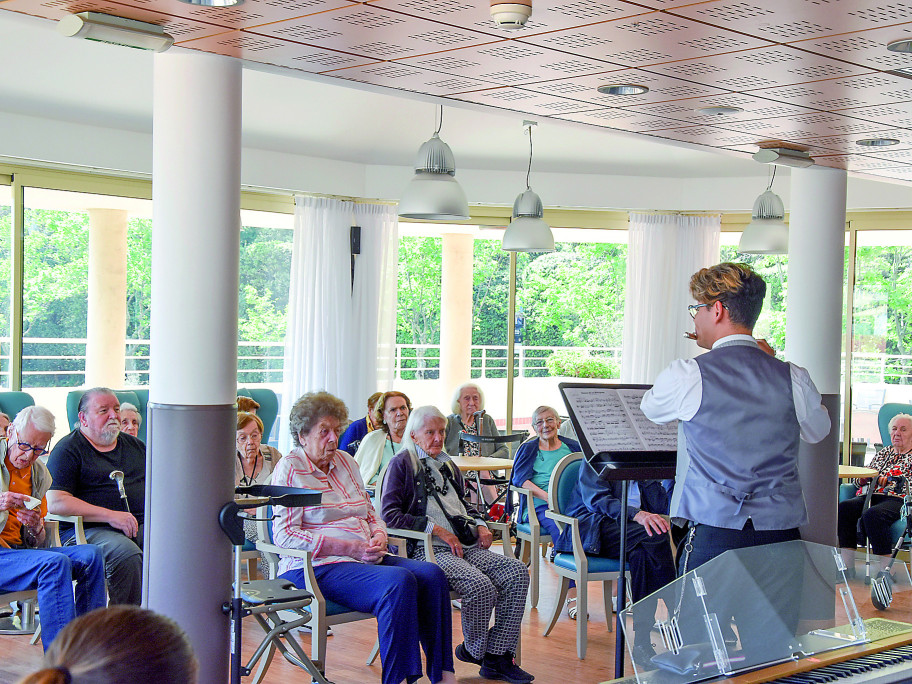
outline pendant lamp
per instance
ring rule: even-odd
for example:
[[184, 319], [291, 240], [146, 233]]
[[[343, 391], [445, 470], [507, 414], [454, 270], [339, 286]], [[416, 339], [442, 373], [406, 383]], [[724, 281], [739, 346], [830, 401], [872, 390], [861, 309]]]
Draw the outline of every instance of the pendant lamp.
[[501, 248], [506, 251], [527, 252], [553, 252], [555, 248], [553, 235], [549, 226], [543, 219], [543, 206], [539, 197], [531, 188], [529, 182], [533, 152], [532, 143], [532, 128], [537, 123], [525, 120], [522, 125], [529, 136], [530, 150], [526, 181], [526, 190], [517, 197], [514, 203], [511, 222], [505, 232]]
[[440, 123], [431, 138], [420, 147], [415, 166], [415, 174], [401, 197], [398, 208], [398, 216], [405, 218], [425, 220], [462, 221], [470, 219], [469, 209], [464, 191], [455, 179], [455, 159], [450, 147], [438, 136], [442, 126], [443, 108], [441, 104], [440, 109]]
[[739, 252], [750, 254], [788, 254], [788, 228], [784, 220], [785, 212], [783, 203], [780, 197], [771, 190], [775, 176], [775, 167], [767, 190], [758, 197], [753, 206], [751, 223], [744, 229], [739, 245]]

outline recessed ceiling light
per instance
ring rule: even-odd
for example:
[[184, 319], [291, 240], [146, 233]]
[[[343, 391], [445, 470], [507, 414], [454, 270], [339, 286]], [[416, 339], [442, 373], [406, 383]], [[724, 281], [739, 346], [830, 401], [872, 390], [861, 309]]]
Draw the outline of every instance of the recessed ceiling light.
[[731, 115], [739, 113], [745, 110], [739, 107], [723, 106], [710, 106], [710, 107], [697, 108], [696, 112], [703, 115], [722, 116]]
[[887, 44], [887, 49], [891, 51], [897, 52], [912, 53], [912, 39], [899, 39], [891, 42]]
[[597, 87], [598, 92], [608, 95], [638, 95], [647, 93], [650, 89], [646, 86], [633, 84], [611, 84]]
[[855, 144], [862, 146], [873, 147], [892, 146], [900, 143], [900, 140], [892, 138], [872, 138], [857, 140]]

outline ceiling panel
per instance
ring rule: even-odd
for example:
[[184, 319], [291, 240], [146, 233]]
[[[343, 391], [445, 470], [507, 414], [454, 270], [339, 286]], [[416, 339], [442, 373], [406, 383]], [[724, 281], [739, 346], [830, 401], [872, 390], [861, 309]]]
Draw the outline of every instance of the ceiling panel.
[[628, 67], [635, 67], [771, 45], [768, 41], [723, 30], [662, 12], [654, 12], [625, 19], [589, 25], [521, 39], [523, 42], [565, 50], [597, 59], [603, 59]]
[[[55, 20], [70, 12], [96, 11], [163, 25], [181, 46], [340, 79], [541, 117], [553, 117], [583, 125], [610, 128], [747, 155], [762, 141], [779, 140], [806, 147], [826, 165], [907, 180], [906, 167], [912, 165], [912, 55], [888, 52], [886, 42], [912, 36], [912, 2], [905, 0], [534, 0], [533, 16], [525, 28], [511, 32], [494, 26], [484, 0], [248, 0], [233, 8], [201, 8], [175, 0], [0, 0], [0, 8]], [[650, 88], [646, 94], [620, 97], [600, 94], [597, 87], [611, 83], [636, 83]], [[899, 147], [871, 151], [856, 144], [858, 138], [879, 136], [900, 139]], [[739, 107], [742, 111], [721, 117], [696, 111], [707, 106]], [[888, 72], [908, 68], [910, 77]]]
[[494, 37], [478, 32], [407, 16], [373, 5], [359, 4], [304, 17], [277, 22], [251, 29], [253, 33], [350, 53], [381, 60], [388, 60], [437, 52], [495, 41]]
[[674, 13], [721, 27], [742, 32], [777, 42], [788, 42], [863, 30], [912, 21], [912, 4], [902, 0], [727, 0], [676, 8]]
[[403, 62], [419, 67], [480, 80], [497, 85], [516, 85], [608, 71], [613, 67], [608, 63], [545, 48], [508, 40], [436, 55], [427, 55], [406, 60]]
[[477, 30], [503, 38], [519, 38], [592, 23], [646, 13], [648, 9], [620, 0], [535, 0], [533, 17], [521, 29], [502, 29], [495, 25], [490, 16], [488, 1], [480, 2], [476, 0], [374, 0], [371, 4], [395, 10], [413, 16]]

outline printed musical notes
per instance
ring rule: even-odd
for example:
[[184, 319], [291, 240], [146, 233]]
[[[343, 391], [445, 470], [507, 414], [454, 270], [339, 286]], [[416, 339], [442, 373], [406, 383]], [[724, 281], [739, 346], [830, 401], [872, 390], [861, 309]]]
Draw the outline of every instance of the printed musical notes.
[[619, 389], [608, 387], [564, 387], [563, 391], [568, 407], [577, 420], [580, 436], [585, 438], [594, 453], [609, 451], [672, 450], [677, 449], [677, 422], [659, 426], [647, 419], [640, 409], [640, 403], [647, 389]]

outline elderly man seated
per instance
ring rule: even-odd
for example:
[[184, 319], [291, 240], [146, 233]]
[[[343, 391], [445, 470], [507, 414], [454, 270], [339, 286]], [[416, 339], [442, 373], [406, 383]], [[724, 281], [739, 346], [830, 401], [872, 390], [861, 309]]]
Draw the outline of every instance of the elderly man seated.
[[[603, 481], [585, 459], [579, 470], [578, 486], [563, 513], [578, 519], [580, 537], [587, 554], [618, 559], [620, 548], [620, 516], [625, 515], [628, 520], [626, 541], [631, 580], [631, 593], [633, 601], [639, 601], [674, 580], [676, 573], [669, 538], [670, 524], [664, 516], [669, 510], [671, 481], [661, 482], [654, 480], [631, 483], [628, 490], [628, 507], [622, 511], [622, 483], [617, 481]], [[655, 618], [654, 611], [641, 610], [634, 613], [635, 640], [633, 650], [634, 658], [641, 662], [649, 660], [655, 653], [650, 637]], [[568, 525], [555, 543], [556, 550], [561, 553], [572, 552], [572, 528]]]
[[[481, 665], [480, 676], [520, 684], [532, 681], [534, 677], [515, 664], [514, 660], [530, 579], [525, 565], [521, 561], [490, 552], [492, 533], [466, 500], [462, 476], [443, 449], [447, 425], [447, 418], [434, 406], [416, 408], [409, 418], [400, 451], [389, 464], [382, 491], [382, 518], [391, 527], [432, 533], [436, 561], [448, 579], [450, 587], [461, 594], [464, 643], [456, 647], [455, 654], [459, 660]], [[408, 547], [409, 557], [425, 560], [425, 547], [410, 543]], [[492, 614], [495, 622], [490, 626]]]
[[[86, 537], [91, 544], [100, 547], [105, 560], [105, 570], [111, 604], [140, 604], [142, 591], [142, 556], [145, 480], [145, 443], [121, 431], [120, 404], [112, 390], [99, 387], [86, 391], [80, 400], [78, 410], [79, 426], [56, 445], [48, 461], [48, 468], [54, 479], [47, 500], [50, 512], [59, 515], [76, 515], [84, 517]], [[120, 473], [127, 501], [121, 498], [115, 474]], [[69, 528], [60, 535], [66, 542], [72, 543], [73, 531]]]
[[[59, 631], [75, 617], [105, 605], [104, 567], [100, 551], [91, 545], [56, 548], [40, 548], [47, 542], [43, 518], [48, 508], [44, 497], [51, 483], [51, 477], [46, 467], [40, 460], [54, 432], [54, 417], [46, 408], [32, 405], [22, 410], [6, 431], [6, 439], [0, 439], [0, 593], [37, 590], [41, 613], [43, 646], [46, 650]], [[75, 602], [72, 587], [74, 579], [77, 583]]]

